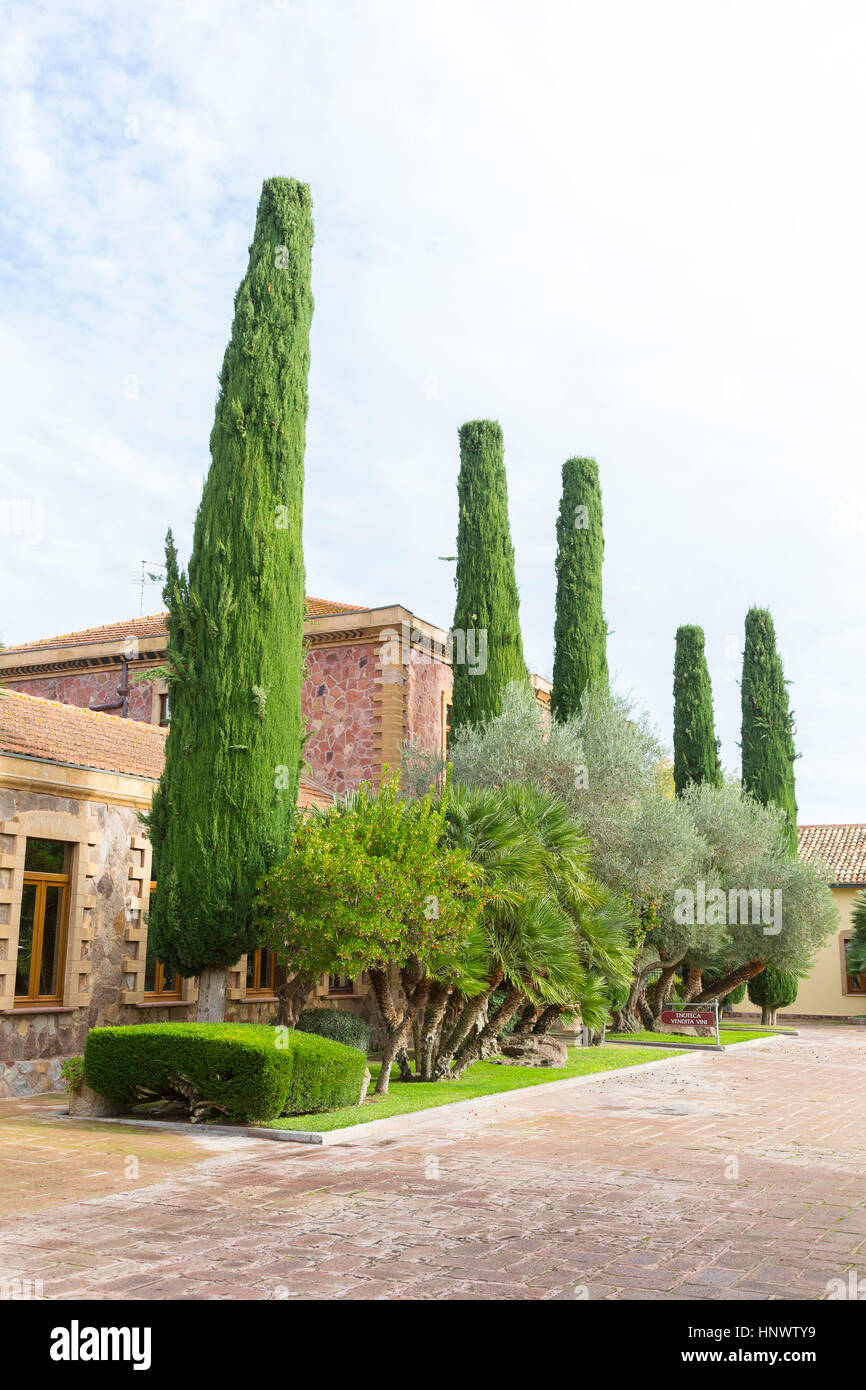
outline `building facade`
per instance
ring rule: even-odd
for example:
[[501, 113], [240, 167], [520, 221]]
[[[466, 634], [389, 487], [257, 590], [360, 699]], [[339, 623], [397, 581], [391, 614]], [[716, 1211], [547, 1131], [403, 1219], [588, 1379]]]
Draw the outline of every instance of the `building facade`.
[[[148, 948], [147, 917], [152, 889], [150, 845], [140, 818], [148, 810], [164, 759], [165, 729], [32, 696], [0, 693], [0, 1097], [58, 1089], [61, 1060], [81, 1052], [91, 1026], [194, 1017], [196, 982], [168, 976]], [[277, 1013], [273, 961], [267, 951], [241, 959], [230, 973], [227, 1017], [243, 1021], [266, 1021]], [[332, 805], [332, 794], [312, 777], [303, 776], [299, 794], [300, 807]], [[323, 980], [317, 993], [324, 1001], [333, 982], [339, 991], [343, 982]]]
[[[194, 1017], [195, 981], [169, 977], [148, 949], [147, 917], [152, 889], [150, 847], [142, 822], [161, 771], [170, 713], [166, 683], [158, 669], [166, 662], [166, 614], [157, 614], [0, 650], [0, 1096], [57, 1089], [61, 1061], [81, 1052], [88, 1030], [96, 1025]], [[452, 681], [448, 635], [397, 604], [369, 610], [308, 598], [305, 626], [306, 675], [302, 692], [308, 773], [301, 778], [300, 805], [324, 805], [365, 779], [378, 786], [387, 770], [397, 773], [407, 740], [435, 753], [445, 750]], [[228, 972], [227, 1019], [264, 1022], [278, 1014], [273, 957], [259, 950]], [[315, 1004], [337, 1003], [372, 1020], [375, 1015], [366, 981], [330, 976], [319, 981]], [[548, 685], [535, 681], [541, 700], [549, 697]]]
[[[451, 697], [452, 673], [447, 633], [416, 617], [399, 604], [368, 610], [308, 597], [304, 628], [306, 675], [302, 690], [302, 710], [308, 733], [305, 755], [311, 774], [339, 795], [364, 780], [379, 784], [385, 767], [398, 771], [403, 743], [417, 741], [430, 750], [444, 750]], [[166, 661], [166, 615], [161, 613], [0, 650], [0, 685], [17, 692], [81, 707], [93, 708], [143, 723], [166, 727], [170, 717], [166, 682], [158, 675], [147, 677]], [[546, 682], [537, 681], [543, 698], [547, 692]]]
[[848, 961], [848, 947], [853, 935], [852, 915], [855, 898], [866, 890], [866, 824], [842, 824], [838, 825], [805, 825], [799, 827], [799, 853], [802, 858], [822, 860], [832, 872], [832, 892], [839, 911], [839, 930], [817, 954], [807, 977], [801, 981], [796, 1002], [780, 1011], [780, 1016], [836, 1020], [861, 1020], [866, 1024], [866, 972], [853, 972]]

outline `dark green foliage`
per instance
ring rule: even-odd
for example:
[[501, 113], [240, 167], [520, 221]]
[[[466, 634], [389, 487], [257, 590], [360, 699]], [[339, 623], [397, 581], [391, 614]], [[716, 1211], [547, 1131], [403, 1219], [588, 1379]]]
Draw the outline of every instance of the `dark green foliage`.
[[742, 715], [742, 786], [763, 804], [774, 804], [781, 808], [786, 818], [788, 847], [794, 856], [797, 852], [797, 813], [794, 768], [796, 755], [793, 736], [793, 716], [789, 709], [788, 683], [785, 679], [781, 658], [778, 654], [772, 617], [767, 610], [752, 608], [747, 615], [745, 625], [745, 643], [741, 693]]
[[[452, 731], [500, 713], [502, 691], [513, 680], [525, 681], [527, 676], [523, 653], [513, 547], [509, 527], [507, 489], [502, 430], [497, 422], [480, 420], [464, 424], [459, 430], [461, 462], [458, 483], [459, 514], [456, 575], [457, 593], [454, 621], [454, 671]], [[462, 642], [466, 643], [466, 660], [460, 660]]]
[[304, 1010], [301, 1014], [297, 1026], [298, 1030], [331, 1039], [360, 1050], [366, 1055], [368, 1050], [371, 1031], [370, 1026], [362, 1019], [347, 1010], [339, 1009], [320, 1008]]
[[604, 549], [602, 503], [597, 463], [591, 458], [571, 458], [562, 467], [563, 485], [557, 527], [555, 646], [551, 707], [555, 718], [564, 719], [579, 712], [583, 693], [588, 684], [608, 684], [607, 631], [602, 604], [602, 566]]
[[748, 997], [753, 1004], [773, 1010], [793, 1004], [796, 1000], [798, 991], [799, 977], [794, 974], [780, 971], [771, 966], [767, 967], [748, 982]]
[[256, 880], [287, 851], [292, 837], [302, 747], [301, 692], [304, 577], [301, 532], [309, 335], [313, 304], [310, 288], [312, 227], [309, 189], [291, 179], [271, 179], [264, 183], [246, 275], [237, 291], [232, 335], [223, 362], [211, 444], [211, 463], [196, 521], [188, 578], [180, 569], [170, 531], [166, 553], [171, 718], [164, 769], [149, 822], [158, 887], [149, 922], [155, 952], [167, 967], [189, 977], [208, 967], [225, 969], [258, 944], [251, 911]]
[[852, 973], [860, 973], [866, 970], [866, 890], [861, 890], [854, 899], [851, 921], [853, 928], [853, 935], [848, 946], [847, 955], [848, 970]]
[[244, 1122], [269, 1121], [284, 1113], [297, 1114], [325, 1111], [357, 1103], [366, 1062], [358, 1051], [325, 1039], [265, 1025], [210, 1023], [164, 1023], [92, 1029], [88, 1035], [85, 1050], [85, 1077], [88, 1085], [100, 1094], [124, 1106], [192, 1091], [225, 1111], [228, 1119]]
[[746, 996], [747, 986], [746, 982], [742, 982], [741, 984], [727, 994], [719, 1003], [727, 1007], [732, 1007], [742, 1002]]
[[715, 735], [712, 690], [705, 655], [704, 632], [699, 626], [683, 625], [677, 629], [674, 671], [674, 782], [677, 795], [681, 795], [689, 784], [707, 782], [720, 787], [723, 781], [719, 753], [719, 742]]

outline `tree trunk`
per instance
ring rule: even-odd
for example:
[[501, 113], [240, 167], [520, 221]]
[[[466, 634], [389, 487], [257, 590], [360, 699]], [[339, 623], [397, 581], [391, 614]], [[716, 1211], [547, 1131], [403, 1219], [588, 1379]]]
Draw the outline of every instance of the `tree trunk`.
[[198, 979], [198, 994], [196, 1014], [196, 1022], [223, 1022], [225, 1018], [227, 975], [227, 969], [210, 966], [202, 969]]
[[413, 1017], [412, 1028], [414, 1064], [416, 1074], [420, 1073], [421, 1063], [421, 1022], [426, 1009], [421, 1011]]
[[565, 1010], [563, 1006], [557, 1005], [548, 1005], [538, 1016], [531, 1031], [536, 1035], [543, 1035], [550, 1031], [555, 1022], [559, 1019]]
[[723, 998], [740, 984], [746, 982], [760, 973], [765, 967], [765, 961], [753, 960], [730, 972], [712, 986], [702, 991], [693, 1002], [700, 1003], [712, 1002], [713, 1000]]
[[316, 978], [297, 974], [292, 974], [280, 967], [277, 977], [276, 991], [279, 1001], [279, 1024], [292, 1029], [296, 1027], [299, 1017], [316, 985]]
[[702, 986], [702, 969], [690, 964], [687, 969], [682, 989], [682, 1000], [684, 1003], [692, 1001], [701, 992]]
[[645, 995], [645, 982], [654, 971], [675, 968], [683, 958], [684, 952], [680, 956], [669, 960], [658, 960], [643, 967], [633, 981], [630, 990], [628, 999], [622, 1008], [613, 1011], [614, 1032], [638, 1032], [643, 1028], [653, 1031], [656, 1021]]
[[533, 1003], [528, 1003], [520, 1010], [520, 1014], [514, 1030], [515, 1033], [528, 1034], [537, 1030], [534, 1026], [539, 1016], [538, 1008]]
[[657, 1023], [662, 1010], [666, 1005], [672, 993], [677, 967], [666, 964], [655, 984], [648, 1002], [652, 1013], [654, 1022]]
[[764, 1004], [762, 1007], [762, 1013], [761, 1024], [765, 1027], [775, 1027], [777, 1020], [777, 1007]]
[[466, 1042], [456, 1057], [450, 1075], [454, 1079], [459, 1078], [473, 1063], [481, 1058], [485, 1050], [494, 1040], [497, 1034], [517, 1010], [524, 995], [524, 990], [520, 987], [509, 987], [501, 1004], [492, 1017], [487, 1022], [482, 1030]]
[[448, 1036], [441, 1041], [434, 1067], [434, 1075], [437, 1080], [448, 1075], [451, 1062], [469, 1035], [474, 1024], [488, 1003], [490, 996], [498, 987], [502, 980], [502, 972], [495, 969], [484, 993], [466, 1002], [458, 1020]]
[[[395, 1005], [386, 970], [370, 969], [369, 978], [387, 1039], [376, 1087], [375, 1095], [388, 1094], [391, 1066], [405, 1047], [414, 1021], [426, 1001], [430, 986], [429, 979], [412, 984], [413, 978], [417, 980], [417, 974], [409, 968], [402, 972], [404, 993], [408, 1002], [402, 1016]], [[401, 1062], [401, 1073], [405, 1078], [408, 1065], [407, 1059], [404, 1067]]]
[[391, 1066], [402, 1042], [403, 1027], [409, 1022], [408, 1017], [400, 1018], [394, 1003], [387, 970], [371, 969], [368, 976], [377, 1006], [381, 1022], [386, 1034], [386, 1042], [375, 1094], [388, 1094]]
[[450, 1001], [451, 987], [440, 983], [433, 983], [430, 988], [421, 1030], [420, 1057], [416, 1057], [416, 1071], [425, 1082], [434, 1080], [433, 1070], [436, 1046]]

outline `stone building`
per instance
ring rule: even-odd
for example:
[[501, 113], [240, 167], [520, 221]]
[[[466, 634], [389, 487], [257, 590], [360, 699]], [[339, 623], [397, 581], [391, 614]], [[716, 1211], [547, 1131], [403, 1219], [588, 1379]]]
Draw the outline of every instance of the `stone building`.
[[[193, 1017], [196, 982], [167, 976], [148, 949], [146, 920], [151, 890], [151, 852], [140, 818], [148, 808], [164, 761], [165, 728], [23, 694], [0, 692], [0, 1097], [57, 1089], [61, 1059], [81, 1052], [88, 1029], [99, 1024]], [[264, 1020], [276, 1013], [272, 960], [266, 951], [241, 959], [230, 974], [228, 1015], [239, 1020]], [[300, 806], [332, 804], [332, 794], [312, 777], [303, 776], [299, 796]], [[318, 993], [326, 997], [331, 982], [325, 980]]]
[[[431, 749], [444, 748], [452, 683], [447, 634], [397, 605], [368, 610], [308, 597], [304, 629], [307, 675], [302, 692], [303, 714], [309, 735], [304, 754], [313, 775], [338, 794], [366, 779], [378, 784], [384, 766], [398, 770], [403, 742], [418, 740]], [[139, 678], [166, 662], [166, 614], [160, 613], [0, 650], [0, 683], [8, 689], [77, 706], [106, 709], [128, 719], [159, 726], [167, 724], [169, 713], [165, 680]]]
[[848, 957], [849, 946], [853, 936], [852, 916], [856, 897], [866, 892], [866, 823], [803, 825], [799, 826], [799, 853], [801, 858], [819, 860], [829, 867], [832, 875], [831, 888], [839, 914], [839, 929], [816, 954], [807, 977], [800, 981], [796, 1003], [779, 1010], [779, 1017], [854, 1021], [866, 1024], [866, 972], [854, 972]]
[[[170, 978], [148, 950], [146, 919], [151, 891], [150, 848], [141, 823], [162, 768], [169, 715], [167, 686], [158, 669], [166, 660], [166, 614], [155, 614], [0, 650], [0, 1096], [56, 1088], [62, 1058], [80, 1052], [90, 1026], [193, 1016], [195, 981]], [[300, 805], [323, 804], [366, 779], [378, 785], [385, 769], [399, 771], [402, 747], [408, 740], [436, 752], [445, 748], [452, 684], [450, 636], [396, 604], [370, 610], [308, 597], [305, 625], [306, 673], [301, 703], [309, 735], [304, 754], [311, 774], [301, 778]], [[229, 973], [227, 1018], [262, 1021], [277, 1014], [273, 957], [258, 950]], [[320, 981], [316, 1003], [333, 1002], [370, 1018], [373, 1012], [366, 982], [331, 976]], [[549, 685], [535, 678], [539, 700], [549, 701]]]

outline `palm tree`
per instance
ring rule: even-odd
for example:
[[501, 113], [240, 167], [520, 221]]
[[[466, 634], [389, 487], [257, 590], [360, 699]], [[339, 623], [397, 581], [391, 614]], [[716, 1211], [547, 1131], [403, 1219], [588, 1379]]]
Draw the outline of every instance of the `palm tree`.
[[[601, 983], [621, 972], [624, 945], [604, 911], [609, 898], [591, 874], [589, 844], [562, 802], [534, 786], [507, 785], [501, 789], [450, 787], [446, 807], [446, 836], [449, 843], [462, 845], [484, 868], [487, 878], [486, 910], [473, 942], [467, 972], [474, 980], [483, 977], [483, 987], [461, 999], [459, 986], [450, 1007], [446, 1001], [425, 1026], [424, 1054], [428, 1074], [459, 1076], [485, 1051], [523, 1002], [552, 1020], [584, 999], [591, 1014], [600, 1013]], [[493, 993], [502, 986], [503, 995], [481, 1029], [474, 1031]]]

